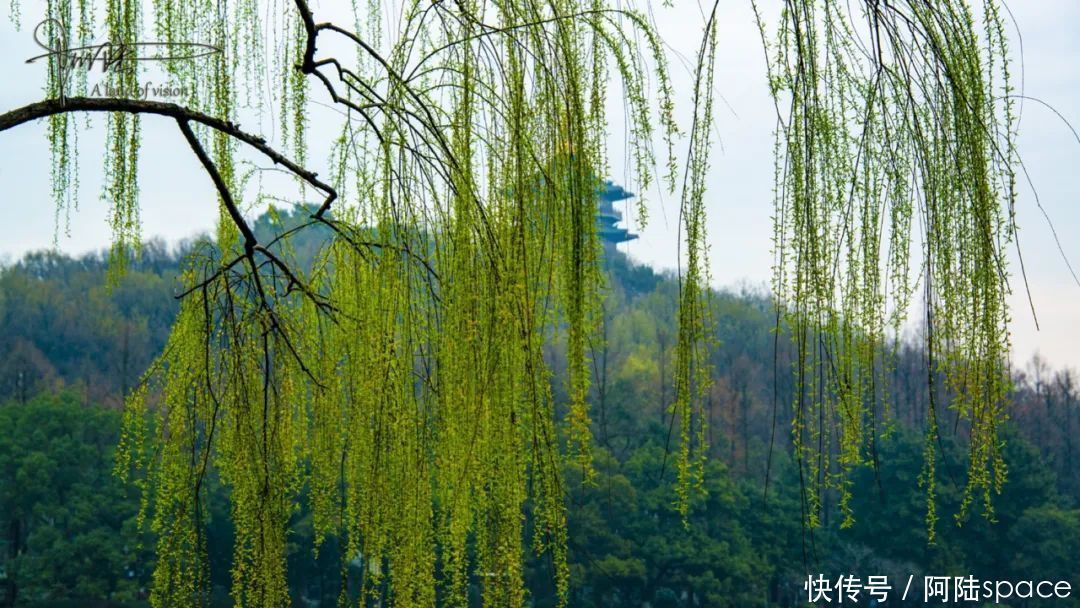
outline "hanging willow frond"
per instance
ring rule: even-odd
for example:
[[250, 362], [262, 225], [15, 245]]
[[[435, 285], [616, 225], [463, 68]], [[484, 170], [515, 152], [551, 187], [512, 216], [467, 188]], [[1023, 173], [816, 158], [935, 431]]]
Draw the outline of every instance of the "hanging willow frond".
[[[138, 241], [137, 161], [142, 116], [172, 118], [215, 188], [221, 212], [216, 244], [198, 249], [189, 260], [180, 312], [165, 350], [127, 404], [117, 469], [145, 491], [141, 519], [158, 535], [152, 605], [204, 605], [209, 600], [204, 505], [208, 477], [214, 474], [228, 489], [235, 531], [232, 596], [239, 606], [279, 606], [289, 603], [285, 568], [289, 525], [301, 495], [308, 496], [318, 545], [332, 535], [343, 549], [342, 562], [361, 566], [359, 602], [378, 599], [399, 606], [468, 605], [470, 582], [479, 579], [486, 606], [524, 605], [525, 515], [531, 513], [532, 549], [550, 554], [557, 594], [565, 601], [569, 578], [562, 476], [565, 452], [587, 481], [592, 471], [588, 349], [602, 312], [595, 202], [606, 168], [606, 92], [615, 78], [627, 93], [634, 165], [643, 188], [652, 180], [654, 135], [667, 143], [667, 184], [674, 188], [674, 103], [661, 42], [644, 15], [599, 1], [404, 3], [396, 38], [381, 32], [378, 2], [354, 6], [355, 30], [319, 20], [304, 0], [269, 6], [250, 0], [154, 0], [150, 11], [159, 42], [210, 44], [221, 51], [199, 60], [167, 59], [163, 70], [186, 94], [179, 105], [129, 96], [139, 87], [140, 62], [126, 62], [108, 77], [116, 98], [50, 89], [49, 99], [0, 116], [0, 131], [43, 116], [53, 120], [52, 145], [61, 159], [74, 157], [65, 126], [71, 112], [108, 112], [110, 149], [105, 162], [118, 263]], [[689, 258], [684, 322], [690, 346], [681, 360], [679, 413], [687, 430], [700, 415], [689, 406], [699, 392], [704, 328], [699, 290], [705, 288], [703, 198], [716, 31], [714, 21], [700, 60], [693, 156], [684, 198]], [[267, 241], [246, 223], [240, 147], [255, 151], [325, 198], [312, 208], [309, 221]], [[317, 95], [347, 116], [329, 154], [335, 167], [326, 182], [305, 168], [308, 113]], [[242, 111], [262, 113], [265, 106], [241, 91], [262, 90], [265, 80], [277, 84], [272, 105], [286, 155], [236, 122]], [[140, 2], [107, 0], [104, 15], [111, 41], [135, 43], [143, 30]], [[303, 267], [291, 250], [290, 236], [316, 225], [332, 236], [311, 267]], [[565, 343], [568, 400], [557, 404], [545, 344]], [[68, 170], [62, 163], [56, 191], [69, 192]], [[684, 457], [679, 473], [684, 487], [691, 485], [690, 465]], [[324, 48], [350, 48], [353, 58], [325, 55]], [[650, 75], [659, 83], [657, 103], [650, 99]]]
[[797, 351], [793, 440], [807, 483], [808, 524], [816, 525], [824, 491], [837, 490], [846, 525], [851, 525], [849, 472], [865, 461], [888, 407], [878, 408], [890, 364], [890, 335], [894, 345], [921, 281], [931, 401], [922, 481], [928, 489], [927, 528], [932, 542], [936, 521], [935, 492], [941, 394], [950, 394], [949, 406], [969, 425], [970, 445], [967, 480], [958, 519], [963, 519], [974, 496], [981, 496], [986, 517], [992, 517], [991, 495], [1001, 490], [1005, 472], [998, 434], [1009, 387], [1006, 247], [1014, 240], [1015, 162], [1015, 122], [1010, 94], [1008, 50], [998, 1], [986, 0], [981, 7], [981, 25], [965, 0], [932, 3], [868, 0], [852, 7], [825, 0], [788, 0], [771, 40], [761, 26], [769, 58], [771, 90], [778, 108], [777, 189], [775, 216], [775, 292]]

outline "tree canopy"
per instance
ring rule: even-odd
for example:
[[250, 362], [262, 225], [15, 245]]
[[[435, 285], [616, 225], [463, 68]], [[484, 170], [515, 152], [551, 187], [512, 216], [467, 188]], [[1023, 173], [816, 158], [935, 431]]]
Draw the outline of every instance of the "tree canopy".
[[[584, 484], [592, 481], [589, 344], [597, 339], [602, 297], [593, 200], [607, 167], [608, 89], [621, 83], [626, 100], [634, 173], [640, 188], [658, 180], [679, 198], [683, 239], [671, 413], [678, 426], [675, 498], [684, 521], [706, 482], [709, 323], [704, 190], [713, 113], [717, 4], [705, 16], [686, 125], [677, 125], [664, 45], [645, 12], [592, 0], [402, 3], [392, 32], [381, 30], [381, 3], [354, 3], [353, 24], [323, 21], [305, 0], [268, 6], [255, 1], [49, 0], [42, 28], [53, 49], [88, 47], [101, 25], [112, 44], [140, 50], [149, 19], [156, 39], [170, 45], [205, 44], [218, 51], [200, 59], [171, 55], [159, 60], [185, 94], [178, 104], [137, 98], [143, 61], [117, 60], [104, 77], [117, 96], [94, 97], [63, 51], [49, 54], [45, 100], [0, 114], [0, 132], [35, 119], [48, 119], [55, 196], [61, 209], [77, 196], [76, 113], [107, 113], [106, 198], [111, 206], [114, 269], [119, 273], [139, 246], [138, 158], [144, 117], [173, 121], [216, 190], [222, 213], [215, 242], [196, 247], [187, 261], [178, 316], [163, 352], [128, 398], [116, 469], [144, 489], [142, 516], [159, 538], [151, 601], [158, 606], [205, 603], [208, 589], [204, 506], [208, 475], [214, 471], [228, 489], [235, 533], [231, 591], [238, 605], [265, 606], [287, 604], [286, 531], [302, 490], [310, 502], [316, 547], [331, 534], [363, 564], [363, 591], [402, 606], [465, 605], [470, 572], [483, 573], [485, 605], [522, 605], [526, 546], [549, 556], [558, 597], [568, 595], [563, 456]], [[878, 454], [877, 400], [889, 367], [887, 327], [898, 327], [918, 282], [925, 292], [930, 384], [943, 376], [950, 405], [969, 425], [971, 444], [964, 504], [981, 495], [987, 513], [1005, 475], [998, 438], [1008, 384], [1004, 249], [1013, 239], [1015, 148], [1006, 39], [998, 1], [985, 0], [977, 16], [966, 0], [839, 3], [787, 0], [775, 25], [759, 20], [777, 109], [776, 311], [795, 336], [798, 351], [792, 425], [807, 526], [816, 526], [824, 488], [837, 488], [848, 512], [853, 468]], [[307, 221], [263, 240], [241, 212], [256, 172], [239, 160], [239, 147], [250, 148], [318, 199]], [[926, 446], [927, 526], [934, 536], [939, 393], [932, 390]], [[309, 145], [307, 115], [314, 104], [329, 104], [344, 116], [336, 140]], [[334, 234], [309, 267], [297, 263], [290, 237], [318, 226]], [[543, 347], [553, 341], [566, 345], [565, 401], [557, 404]], [[272, 113], [282, 135], [277, 142], [238, 126], [247, 108]], [[266, 77], [279, 85], [272, 109], [239, 93]], [[305, 167], [312, 151], [330, 155], [334, 174], [321, 177]]]

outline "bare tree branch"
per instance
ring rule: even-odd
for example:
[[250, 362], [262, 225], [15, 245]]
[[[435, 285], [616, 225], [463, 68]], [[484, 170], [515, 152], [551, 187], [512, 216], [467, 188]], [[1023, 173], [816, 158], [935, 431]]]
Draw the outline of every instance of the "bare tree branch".
[[156, 101], [118, 98], [69, 97], [61, 99], [57, 98], [33, 103], [0, 115], [0, 132], [31, 121], [59, 114], [75, 112], [119, 112], [135, 114], [151, 114], [170, 117], [180, 121], [195, 122], [226, 134], [253, 147], [275, 163], [281, 165], [314, 187], [326, 194], [326, 198], [314, 216], [320, 219], [337, 198], [337, 192], [332, 186], [318, 179], [317, 174], [298, 165], [267, 144], [265, 139], [242, 130], [235, 124], [176, 104]]

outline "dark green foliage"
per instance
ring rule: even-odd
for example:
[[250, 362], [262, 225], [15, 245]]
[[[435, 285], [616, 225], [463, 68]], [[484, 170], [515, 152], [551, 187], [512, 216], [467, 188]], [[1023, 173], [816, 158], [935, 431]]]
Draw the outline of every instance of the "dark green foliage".
[[769, 566], [756, 550], [742, 519], [751, 512], [751, 498], [740, 491], [721, 463], [711, 460], [706, 479], [707, 495], [694, 500], [688, 527], [684, 528], [681, 516], [672, 500], [674, 480], [669, 461], [666, 473], [661, 477], [665, 458], [663, 447], [652, 441], [621, 464], [607, 454], [596, 455], [597, 477], [595, 486], [575, 486], [570, 495], [570, 553], [572, 561], [574, 606], [641, 605], [645, 602], [660, 602], [671, 591], [692, 594], [703, 606], [748, 605], [765, 594], [759, 575]]
[[69, 392], [52, 396], [39, 396], [25, 403], [7, 402], [0, 407], [0, 523], [3, 527], [2, 546], [8, 581], [1, 581], [7, 601], [29, 602], [64, 599], [87, 600], [135, 600], [143, 593], [152, 564], [152, 556], [140, 547], [141, 539], [133, 521], [139, 504], [133, 490], [112, 477], [113, 453], [119, 437], [120, 413], [96, 404], [87, 406]]

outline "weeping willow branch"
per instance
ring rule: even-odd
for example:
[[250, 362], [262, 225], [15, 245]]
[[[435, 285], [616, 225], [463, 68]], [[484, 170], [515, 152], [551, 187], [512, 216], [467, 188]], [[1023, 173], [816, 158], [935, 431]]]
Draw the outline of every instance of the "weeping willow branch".
[[761, 25], [769, 61], [771, 89], [778, 108], [774, 290], [797, 351], [793, 439], [804, 479], [807, 524], [815, 527], [828, 492], [837, 492], [845, 526], [852, 524], [850, 473], [873, 453], [880, 432], [887, 432], [888, 403], [882, 403], [894, 349], [919, 281], [922, 285], [930, 406], [922, 483], [927, 489], [927, 528], [931, 542], [935, 538], [937, 462], [941, 455], [940, 412], [942, 394], [966, 425], [971, 452], [957, 520], [962, 522], [975, 495], [981, 497], [984, 516], [993, 519], [991, 495], [1000, 491], [1006, 475], [999, 436], [1009, 389], [1006, 246], [1015, 240], [1015, 118], [1010, 94], [1008, 50], [998, 1], [985, 0], [978, 19], [967, 2], [960, 0], [936, 3], [869, 1], [858, 4], [859, 15], [833, 2], [788, 0], [771, 40]]
[[[565, 602], [568, 584], [562, 450], [586, 480], [591, 473], [588, 350], [598, 323], [601, 274], [594, 216], [595, 197], [606, 170], [605, 92], [612, 74], [622, 81], [631, 110], [633, 156], [642, 189], [650, 184], [656, 128], [668, 146], [668, 186], [674, 189], [674, 112], [664, 54], [649, 21], [636, 12], [569, 0], [484, 7], [467, 2], [404, 5], [399, 38], [386, 42], [375, 1], [357, 10], [354, 28], [319, 21], [305, 0], [266, 13], [255, 0], [153, 1], [155, 34], [164, 42], [200, 41], [224, 50], [206, 62], [165, 61], [166, 72], [190, 92], [181, 104], [89, 96], [85, 83], [54, 83], [48, 100], [0, 115], [0, 131], [43, 117], [53, 124], [61, 178], [72, 173], [68, 114], [108, 113], [115, 187], [106, 195], [127, 218], [136, 208], [137, 122], [118, 117], [157, 115], [173, 119], [214, 187], [221, 210], [217, 242], [194, 253], [184, 277], [181, 309], [166, 349], [128, 403], [116, 470], [143, 488], [142, 521], [158, 534], [152, 605], [201, 605], [208, 602], [203, 479], [215, 473], [229, 490], [235, 527], [232, 594], [237, 605], [276, 606], [288, 603], [284, 569], [289, 518], [304, 488], [319, 543], [334, 535], [347, 561], [363, 564], [358, 598], [344, 584], [341, 600], [416, 605], [468, 606], [471, 576], [483, 572], [483, 596], [489, 605], [523, 605], [525, 550], [549, 554], [556, 589]], [[308, 222], [262, 242], [243, 215], [247, 175], [235, 154], [246, 144], [323, 197]], [[333, 174], [324, 180], [306, 168], [310, 83], [345, 117], [340, 136], [327, 149]], [[280, 85], [275, 100], [285, 154], [235, 124], [244, 91], [268, 76]], [[695, 161], [686, 208], [696, 227], [688, 242], [693, 267], [686, 290], [703, 289], [702, 199], [706, 144], [695, 125]], [[137, 3], [122, 1], [105, 6], [110, 38], [137, 41], [143, 13]], [[329, 228], [330, 237], [309, 268], [296, 263], [291, 238], [314, 226]], [[556, 403], [544, 345], [564, 344], [567, 355], [567, 403]], [[690, 429], [701, 343], [679, 368], [688, 376], [678, 409]], [[695, 304], [684, 317], [699, 340], [701, 306]], [[343, 43], [353, 57], [322, 55], [319, 47]], [[51, 16], [71, 14], [72, 3], [58, 0], [46, 7]], [[139, 71], [132, 61], [118, 78], [136, 84]], [[659, 86], [659, 104], [648, 100], [650, 72]], [[83, 37], [92, 30], [92, 10], [77, 29]], [[687, 463], [680, 463], [681, 486], [692, 484]], [[525, 514], [530, 513], [531, 543], [526, 543]]]
[[33, 103], [0, 115], [0, 132], [28, 122], [61, 114], [84, 112], [97, 112], [143, 114], [152, 114], [169, 117], [184, 122], [195, 122], [249, 145], [312, 186], [327, 194], [315, 216], [322, 217], [337, 197], [335, 189], [318, 179], [317, 175], [296, 164], [267, 144], [264, 138], [247, 133], [231, 122], [171, 103], [136, 99], [97, 97], [71, 97], [63, 99], [51, 99]]

